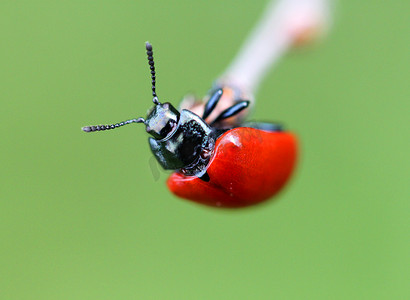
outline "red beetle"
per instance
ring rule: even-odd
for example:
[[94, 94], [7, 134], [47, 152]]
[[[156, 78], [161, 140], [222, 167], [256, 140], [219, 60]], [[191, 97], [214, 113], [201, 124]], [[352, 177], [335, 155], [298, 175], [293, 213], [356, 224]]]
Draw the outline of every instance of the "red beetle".
[[281, 126], [276, 124], [255, 122], [241, 123], [240, 113], [248, 107], [249, 101], [234, 98], [234, 104], [221, 112], [211, 121], [205, 122], [214, 111], [214, 115], [223, 94], [233, 91], [227, 86], [215, 88], [203, 109], [202, 117], [184, 108], [180, 112], [169, 103], [159, 103], [155, 88], [155, 68], [154, 64], [152, 46], [147, 42], [146, 46], [149, 64], [151, 69], [153, 101], [155, 105], [146, 118], [131, 119], [120, 123], [108, 125], [88, 126], [81, 128], [86, 132], [92, 132], [113, 129], [131, 123], [145, 123], [147, 133], [153, 135], [149, 139], [150, 147], [159, 164], [165, 169], [176, 170], [167, 181], [169, 189], [178, 196], [206, 205], [221, 207], [242, 207], [252, 205], [268, 199], [277, 193], [286, 183], [290, 177], [294, 168], [297, 155], [297, 142], [294, 135], [283, 130]]
[[167, 181], [169, 189], [178, 196], [208, 205], [222, 207], [241, 207], [255, 204], [268, 199], [277, 193], [286, 183], [293, 171], [297, 155], [297, 144], [295, 136], [287, 132], [274, 131], [243, 127], [238, 127], [225, 132], [216, 142], [214, 153], [207, 170], [210, 180], [206, 182], [194, 176], [186, 176], [178, 172], [172, 174]]

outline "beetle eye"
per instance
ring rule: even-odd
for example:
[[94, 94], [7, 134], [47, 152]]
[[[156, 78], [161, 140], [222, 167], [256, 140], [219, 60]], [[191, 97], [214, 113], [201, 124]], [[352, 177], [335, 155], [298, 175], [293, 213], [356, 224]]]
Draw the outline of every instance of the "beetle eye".
[[169, 119], [167, 123], [160, 132], [160, 133], [162, 137], [166, 137], [169, 133], [173, 131], [177, 124], [177, 122], [173, 119]]

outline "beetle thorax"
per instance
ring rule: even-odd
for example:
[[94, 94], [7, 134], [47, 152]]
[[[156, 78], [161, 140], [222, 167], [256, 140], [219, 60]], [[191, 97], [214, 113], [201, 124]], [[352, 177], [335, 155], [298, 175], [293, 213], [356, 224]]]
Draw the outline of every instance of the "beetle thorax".
[[[149, 139], [150, 146], [153, 153], [160, 164], [164, 169], [179, 170], [188, 175], [200, 175], [206, 171], [206, 167], [209, 160], [209, 153], [212, 153], [216, 137], [211, 127], [195, 114], [187, 110], [183, 110], [177, 115], [174, 108], [168, 103], [169, 107], [163, 107], [167, 104], [156, 106], [149, 115], [146, 122], [147, 130], [153, 137]], [[174, 116], [178, 116], [177, 120]]]

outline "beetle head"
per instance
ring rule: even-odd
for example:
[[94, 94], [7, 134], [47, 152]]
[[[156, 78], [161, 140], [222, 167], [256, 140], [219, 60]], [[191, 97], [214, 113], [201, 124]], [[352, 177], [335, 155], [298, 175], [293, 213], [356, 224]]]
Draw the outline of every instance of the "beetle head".
[[156, 139], [163, 139], [175, 129], [179, 119], [180, 114], [176, 108], [172, 104], [168, 103], [161, 104], [159, 103], [151, 110], [145, 122], [146, 127], [146, 131], [150, 134]]

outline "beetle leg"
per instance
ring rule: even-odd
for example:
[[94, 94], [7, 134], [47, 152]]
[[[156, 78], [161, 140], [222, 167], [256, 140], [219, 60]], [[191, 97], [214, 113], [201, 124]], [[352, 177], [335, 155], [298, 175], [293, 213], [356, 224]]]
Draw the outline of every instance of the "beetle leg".
[[250, 102], [248, 101], [241, 101], [237, 103], [223, 111], [210, 125], [212, 126], [214, 124], [225, 119], [233, 116], [237, 114], [244, 109], [248, 107]]
[[205, 106], [204, 111], [202, 118], [203, 119], [205, 120], [212, 112], [218, 103], [223, 93], [223, 90], [220, 88], [213, 94], [207, 102]]

